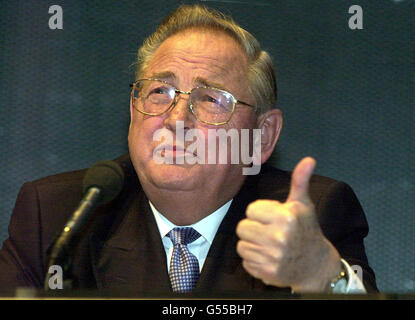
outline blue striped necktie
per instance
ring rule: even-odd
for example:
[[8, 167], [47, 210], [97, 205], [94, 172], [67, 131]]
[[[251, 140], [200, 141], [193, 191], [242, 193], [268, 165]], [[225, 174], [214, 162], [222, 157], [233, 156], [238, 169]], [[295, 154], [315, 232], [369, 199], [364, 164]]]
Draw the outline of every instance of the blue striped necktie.
[[201, 236], [197, 231], [190, 227], [185, 227], [181, 228], [173, 228], [167, 235], [171, 240], [174, 246], [170, 266], [170, 279], [172, 288], [174, 292], [190, 292], [195, 288], [199, 275], [199, 264], [197, 258], [188, 250], [187, 244], [191, 243], [199, 238]]

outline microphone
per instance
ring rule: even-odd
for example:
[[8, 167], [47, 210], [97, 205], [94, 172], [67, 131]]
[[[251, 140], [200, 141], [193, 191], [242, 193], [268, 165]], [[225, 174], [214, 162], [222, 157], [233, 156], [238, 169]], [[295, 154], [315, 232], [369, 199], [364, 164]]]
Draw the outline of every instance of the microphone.
[[[97, 206], [105, 204], [115, 199], [122, 189], [124, 182], [124, 172], [116, 162], [104, 160], [96, 163], [87, 171], [83, 181], [83, 197], [77, 208], [69, 219], [58, 238], [54, 243], [51, 253], [49, 263], [49, 267], [57, 263], [64, 263], [64, 269], [70, 269], [67, 259], [71, 259], [71, 250], [74, 244], [73, 242], [74, 236], [80, 233], [86, 224], [91, 214]], [[49, 271], [45, 281], [45, 289], [49, 290], [49, 280], [50, 276]], [[66, 270], [68, 274], [71, 271]]]

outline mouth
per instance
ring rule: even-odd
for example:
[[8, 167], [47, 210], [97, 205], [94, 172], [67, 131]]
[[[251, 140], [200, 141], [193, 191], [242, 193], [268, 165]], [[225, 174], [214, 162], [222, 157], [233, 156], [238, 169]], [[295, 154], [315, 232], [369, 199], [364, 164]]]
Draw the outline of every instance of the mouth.
[[197, 152], [191, 152], [189, 151], [184, 147], [177, 145], [170, 145], [162, 144], [158, 146], [157, 146], [154, 152], [158, 154], [162, 157], [170, 157], [175, 158], [189, 156], [193, 157], [197, 157]]

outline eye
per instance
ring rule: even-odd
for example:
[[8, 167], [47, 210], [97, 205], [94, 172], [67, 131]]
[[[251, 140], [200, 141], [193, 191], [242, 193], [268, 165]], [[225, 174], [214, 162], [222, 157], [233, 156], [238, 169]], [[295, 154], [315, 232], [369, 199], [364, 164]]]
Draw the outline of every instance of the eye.
[[211, 103], [219, 105], [221, 103], [218, 100], [211, 96], [206, 94], [207, 95], [204, 95], [200, 97], [200, 101], [203, 102]]
[[166, 85], [162, 86], [158, 86], [150, 89], [148, 94], [150, 95], [153, 94], [169, 94], [171, 90], [171, 87], [165, 86]]

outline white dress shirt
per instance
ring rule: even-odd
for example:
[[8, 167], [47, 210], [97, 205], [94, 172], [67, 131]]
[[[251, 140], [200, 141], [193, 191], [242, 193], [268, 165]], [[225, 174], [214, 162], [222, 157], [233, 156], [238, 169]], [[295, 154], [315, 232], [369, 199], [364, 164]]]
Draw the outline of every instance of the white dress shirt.
[[[211, 245], [218, 229], [232, 202], [232, 199], [214, 212], [203, 219], [194, 224], [186, 226], [179, 226], [181, 227], [192, 227], [202, 236], [193, 242], [187, 245], [190, 252], [195, 255], [199, 262], [199, 270], [201, 271]], [[160, 233], [167, 258], [167, 268], [169, 273], [170, 266], [170, 262], [174, 246], [171, 240], [167, 235], [172, 229], [178, 226], [172, 223], [157, 210], [149, 200], [149, 202], [153, 213]]]
[[[161, 214], [153, 205], [150, 200], [149, 203], [158, 227], [165, 251], [167, 259], [167, 270], [170, 271], [170, 262], [174, 246], [171, 240], [167, 235], [171, 230], [177, 227], [192, 227], [202, 236], [187, 246], [190, 252], [198, 259], [200, 272], [202, 269], [209, 250], [218, 229], [232, 202], [232, 199], [214, 212], [203, 219], [194, 224], [185, 226], [178, 226], [174, 224]], [[336, 286], [334, 293], [366, 293], [363, 283], [346, 261], [342, 259], [343, 267], [344, 265], [348, 278], [348, 283], [340, 283], [340, 286]]]

